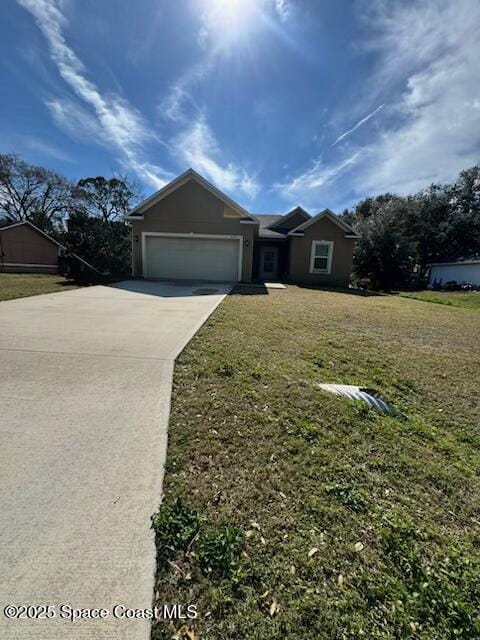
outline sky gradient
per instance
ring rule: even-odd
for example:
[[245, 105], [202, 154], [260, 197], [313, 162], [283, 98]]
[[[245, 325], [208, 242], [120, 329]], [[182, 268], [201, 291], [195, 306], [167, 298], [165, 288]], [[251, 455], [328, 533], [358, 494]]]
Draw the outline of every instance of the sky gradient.
[[138, 0], [134, 2], [115, 0], [4, 0], [0, 6], [0, 68], [2, 92], [0, 103], [0, 152], [15, 152], [30, 162], [46, 166], [73, 178], [127, 172], [141, 182], [146, 196], [191, 166], [253, 213], [282, 213], [299, 204], [314, 214], [327, 206], [337, 212], [366, 196], [386, 191], [412, 193], [432, 183], [453, 180], [459, 171], [480, 162], [480, 2], [476, 0], [369, 1], [285, 0]]

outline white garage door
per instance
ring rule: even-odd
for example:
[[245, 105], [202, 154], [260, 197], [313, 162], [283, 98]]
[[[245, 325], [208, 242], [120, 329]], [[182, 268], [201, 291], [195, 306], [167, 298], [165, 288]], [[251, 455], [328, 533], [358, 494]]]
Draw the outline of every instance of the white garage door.
[[150, 278], [222, 281], [239, 281], [240, 244], [238, 239], [222, 238], [183, 237], [146, 235], [144, 241], [145, 277]]

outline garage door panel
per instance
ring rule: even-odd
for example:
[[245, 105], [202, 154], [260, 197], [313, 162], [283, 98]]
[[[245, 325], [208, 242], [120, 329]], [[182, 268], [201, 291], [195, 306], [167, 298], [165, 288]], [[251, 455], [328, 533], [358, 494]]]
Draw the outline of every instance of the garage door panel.
[[171, 236], [147, 236], [145, 238], [145, 258], [146, 276], [152, 278], [175, 279], [188, 279], [222, 281], [239, 281], [239, 256], [240, 248], [238, 239], [222, 238], [177, 237]]

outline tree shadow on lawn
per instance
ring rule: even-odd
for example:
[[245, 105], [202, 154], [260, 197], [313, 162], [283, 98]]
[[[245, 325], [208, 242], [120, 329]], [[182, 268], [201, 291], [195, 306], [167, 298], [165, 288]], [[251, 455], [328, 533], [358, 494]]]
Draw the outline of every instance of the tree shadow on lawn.
[[355, 296], [366, 297], [370, 297], [389, 296], [390, 294], [386, 293], [354, 288], [340, 287], [333, 287], [316, 285], [302, 284], [298, 284], [298, 288], [313, 290], [346, 294]]
[[254, 285], [246, 284], [240, 284], [233, 287], [229, 295], [239, 295], [243, 296], [258, 295], [269, 295], [268, 289], [262, 284], [252, 284]]

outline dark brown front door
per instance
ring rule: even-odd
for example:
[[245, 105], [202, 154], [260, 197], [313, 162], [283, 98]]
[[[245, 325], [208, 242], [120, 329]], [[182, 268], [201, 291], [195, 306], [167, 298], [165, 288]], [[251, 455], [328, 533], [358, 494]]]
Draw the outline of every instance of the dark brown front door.
[[266, 280], [273, 280], [277, 278], [278, 260], [278, 247], [262, 246], [260, 252], [260, 278]]

